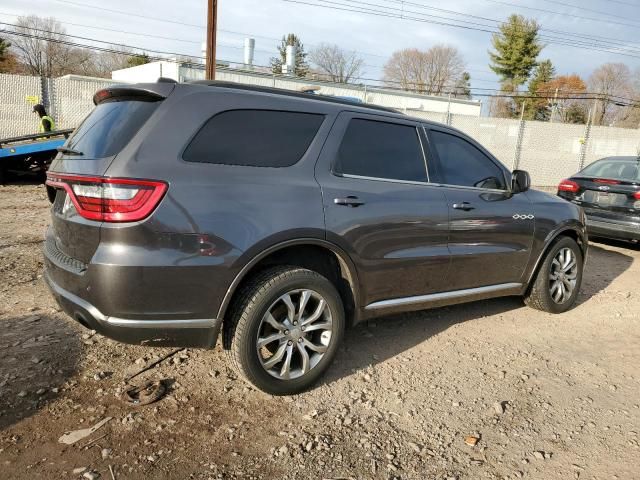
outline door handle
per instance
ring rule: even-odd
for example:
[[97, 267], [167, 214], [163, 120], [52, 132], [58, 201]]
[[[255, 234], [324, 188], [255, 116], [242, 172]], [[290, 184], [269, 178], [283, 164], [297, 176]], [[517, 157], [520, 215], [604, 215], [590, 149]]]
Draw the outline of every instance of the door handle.
[[453, 204], [453, 208], [456, 209], [465, 211], [469, 211], [474, 209], [476, 207], [473, 207], [470, 203], [465, 201], [465, 202]]
[[358, 199], [358, 197], [352, 195], [342, 198], [334, 198], [334, 204], [339, 205], [351, 207], [357, 207], [362, 205], [366, 202], [364, 202]]

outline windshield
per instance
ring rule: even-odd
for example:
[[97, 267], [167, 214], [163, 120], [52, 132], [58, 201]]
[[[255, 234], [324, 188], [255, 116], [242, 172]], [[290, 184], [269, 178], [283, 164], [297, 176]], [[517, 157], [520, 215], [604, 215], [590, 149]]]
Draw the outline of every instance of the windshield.
[[112, 101], [99, 104], [75, 131], [65, 147], [82, 153], [84, 157], [97, 159], [116, 155], [133, 137], [155, 110], [160, 102], [154, 102], [131, 100], [124, 101]]
[[580, 176], [603, 178], [634, 182], [640, 181], [640, 162], [634, 157], [627, 160], [614, 159], [604, 159], [597, 161], [590, 165], [580, 172]]

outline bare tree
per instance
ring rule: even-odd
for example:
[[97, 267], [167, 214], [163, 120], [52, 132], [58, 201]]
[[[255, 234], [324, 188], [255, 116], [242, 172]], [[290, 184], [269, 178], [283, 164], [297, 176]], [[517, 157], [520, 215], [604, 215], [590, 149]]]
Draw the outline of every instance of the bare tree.
[[394, 52], [384, 68], [384, 81], [390, 86], [407, 90], [436, 95], [441, 95], [453, 90], [460, 82], [465, 72], [465, 64], [461, 55], [455, 47], [444, 45], [436, 45], [425, 51], [415, 49], [406, 49]]
[[590, 92], [598, 95], [599, 99], [596, 104], [595, 119], [595, 123], [601, 125], [609, 125], [627, 114], [624, 107], [625, 99], [634, 95], [630, 69], [625, 64], [619, 63], [608, 63], [601, 66], [594, 71], [590, 77], [588, 83]]
[[312, 63], [316, 66], [320, 76], [337, 83], [348, 83], [361, 75], [362, 73], [364, 61], [355, 51], [347, 51], [341, 48], [337, 45], [327, 44], [321, 44], [310, 52], [309, 57]]
[[110, 46], [110, 51], [103, 52], [99, 54], [94, 54], [93, 59], [93, 76], [107, 78], [111, 78], [111, 73], [116, 70], [124, 69], [130, 66], [129, 61], [131, 57], [131, 52], [127, 49], [117, 46]]
[[67, 73], [70, 64], [79, 60], [73, 57], [73, 48], [59, 42], [68, 41], [65, 30], [59, 22], [53, 18], [43, 18], [33, 15], [22, 17], [17, 18], [15, 30], [19, 35], [14, 36], [12, 43], [19, 60], [24, 66], [27, 73], [42, 76], [56, 76]]

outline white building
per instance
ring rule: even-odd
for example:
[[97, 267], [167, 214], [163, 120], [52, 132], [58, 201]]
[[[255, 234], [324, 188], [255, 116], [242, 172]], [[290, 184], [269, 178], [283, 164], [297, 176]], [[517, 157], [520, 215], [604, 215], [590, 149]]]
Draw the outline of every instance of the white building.
[[[482, 103], [478, 101], [425, 95], [409, 92], [352, 84], [330, 83], [267, 73], [230, 68], [229, 66], [217, 66], [216, 73], [217, 80], [253, 85], [273, 87], [297, 91], [312, 85], [320, 87], [317, 93], [325, 95], [357, 98], [364, 102], [411, 112], [412, 114], [423, 112], [447, 113], [480, 117]], [[112, 72], [112, 80], [129, 83], [155, 82], [159, 77], [171, 78], [179, 82], [203, 80], [205, 76], [204, 66], [176, 61], [158, 61]]]

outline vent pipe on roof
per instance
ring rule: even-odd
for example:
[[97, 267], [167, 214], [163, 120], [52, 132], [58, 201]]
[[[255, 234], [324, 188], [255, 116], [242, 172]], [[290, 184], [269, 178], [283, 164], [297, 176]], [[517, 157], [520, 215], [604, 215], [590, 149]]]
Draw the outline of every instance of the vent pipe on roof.
[[252, 69], [254, 60], [255, 44], [255, 39], [251, 38], [245, 38], [244, 43], [244, 65], [246, 69]]
[[297, 52], [296, 47], [292, 45], [288, 45], [286, 48], [285, 66], [284, 64], [282, 68], [282, 73], [288, 75], [293, 76], [295, 73], [295, 60]]

